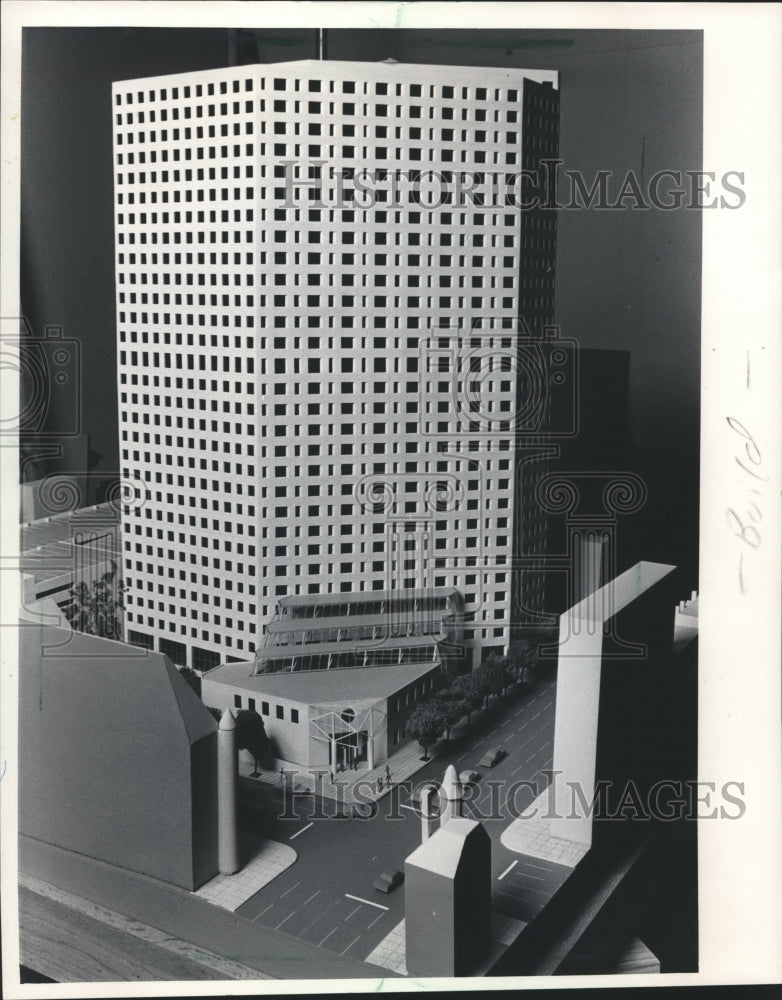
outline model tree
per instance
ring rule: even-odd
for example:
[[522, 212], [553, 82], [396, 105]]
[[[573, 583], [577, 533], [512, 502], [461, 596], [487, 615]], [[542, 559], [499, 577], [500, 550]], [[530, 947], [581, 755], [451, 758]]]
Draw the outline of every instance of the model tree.
[[65, 607], [65, 614], [74, 631], [109, 639], [122, 640], [122, 613], [124, 606], [124, 583], [121, 579], [115, 584], [116, 566], [112, 566], [111, 570], [89, 584], [83, 581], [72, 585], [69, 602]]
[[520, 640], [510, 646], [509, 655], [515, 662], [519, 680], [526, 685], [533, 684], [535, 677], [535, 668], [538, 660], [537, 651], [537, 644], [527, 640]]
[[449, 690], [455, 692], [462, 702], [464, 712], [467, 716], [468, 726], [470, 723], [472, 713], [480, 708], [483, 701], [483, 695], [476, 684], [472, 674], [458, 676], [451, 684]]
[[424, 754], [424, 759], [428, 759], [428, 750], [443, 733], [446, 727], [446, 721], [442, 710], [433, 700], [419, 705], [413, 710], [408, 718], [405, 728], [406, 734], [419, 742]]
[[489, 696], [501, 694], [505, 686], [505, 670], [498, 658], [489, 657], [473, 675], [476, 687], [481, 694], [485, 708], [488, 707]]
[[459, 691], [451, 687], [440, 690], [433, 700], [443, 716], [445, 723], [445, 737], [446, 741], [450, 740], [450, 729], [457, 724], [466, 713], [465, 702]]
[[[502, 655], [494, 653], [490, 656], [487, 662], [488, 667], [492, 673], [492, 694], [499, 693], [505, 694], [507, 690], [518, 678], [519, 663], [512, 653]], [[500, 691], [495, 690], [499, 685]]]
[[247, 750], [253, 755], [255, 770], [253, 777], [258, 775], [258, 760], [264, 757], [268, 751], [269, 743], [262, 717], [255, 710], [241, 709], [236, 716], [236, 745], [238, 750]]
[[486, 666], [489, 691], [490, 696], [495, 696], [504, 695], [507, 689], [508, 683], [508, 660], [505, 656], [500, 656], [495, 659], [490, 659]]

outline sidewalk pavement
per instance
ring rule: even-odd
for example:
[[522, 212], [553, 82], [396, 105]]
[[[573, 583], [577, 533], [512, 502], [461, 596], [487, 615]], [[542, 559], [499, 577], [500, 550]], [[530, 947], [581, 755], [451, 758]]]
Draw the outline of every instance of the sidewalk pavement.
[[215, 905], [234, 912], [244, 903], [294, 863], [297, 859], [297, 852], [289, 846], [264, 838], [255, 837], [239, 842], [243, 857], [251, 856], [239, 871], [232, 875], [218, 874], [193, 893]]
[[502, 831], [500, 839], [503, 846], [512, 852], [551, 862], [571, 868], [575, 868], [589, 850], [589, 845], [553, 836], [550, 831], [550, 820], [545, 818], [548, 808], [549, 789], [545, 788], [529, 807], [531, 815], [518, 817]]
[[[405, 919], [402, 919], [363, 961], [405, 976], [407, 975], [406, 958]], [[524, 928], [526, 923], [492, 910], [490, 935], [493, 942], [509, 946]]]
[[[388, 772], [393, 785], [409, 779], [472, 728], [467, 726], [466, 716], [456, 725], [451, 727], [450, 742], [441, 740], [428, 750], [427, 760], [423, 760], [423, 751], [417, 741], [410, 740], [388, 758], [371, 770], [362, 765], [356, 770], [346, 769], [340, 772], [331, 772], [327, 766], [309, 768], [286, 761], [276, 761], [276, 769], [260, 769], [256, 772], [253, 758], [246, 750], [239, 753], [239, 773], [241, 777], [282, 787], [283, 778], [279, 771], [291, 772], [284, 779], [292, 782], [293, 791], [315, 791], [319, 795], [349, 806], [370, 799], [375, 801], [389, 793]], [[356, 798], [355, 789], [359, 781], [361, 799]], [[479, 714], [473, 713], [472, 719]]]

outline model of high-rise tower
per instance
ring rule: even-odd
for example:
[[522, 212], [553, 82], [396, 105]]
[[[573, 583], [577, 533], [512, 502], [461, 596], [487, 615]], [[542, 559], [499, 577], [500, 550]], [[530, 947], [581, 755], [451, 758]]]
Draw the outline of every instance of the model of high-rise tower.
[[519, 414], [533, 432], [544, 393], [520, 359], [519, 337], [540, 337], [553, 312], [554, 214], [529, 203], [533, 188], [522, 182], [557, 150], [558, 98], [556, 72], [355, 62], [305, 61], [237, 67], [119, 82], [113, 88], [119, 406], [122, 474], [139, 484], [139, 503], [125, 515], [123, 529], [127, 638], [197, 668], [251, 656], [281, 596], [457, 587], [474, 616], [466, 643], [469, 659], [477, 663], [489, 648], [506, 647], [518, 609], [541, 606], [540, 575], [516, 570], [516, 556], [541, 554], [544, 530], [527, 485], [537, 458], [517, 463]]

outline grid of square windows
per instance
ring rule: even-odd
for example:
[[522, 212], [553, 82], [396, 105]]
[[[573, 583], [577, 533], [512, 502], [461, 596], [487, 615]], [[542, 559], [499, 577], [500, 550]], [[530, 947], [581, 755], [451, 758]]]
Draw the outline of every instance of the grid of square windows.
[[[526, 271], [518, 273], [524, 228], [518, 207], [487, 204], [494, 171], [515, 168], [537, 155], [521, 142], [533, 103], [542, 130], [556, 120], [556, 90], [534, 86], [537, 97], [524, 97], [531, 81], [482, 87], [474, 71], [418, 68], [450, 82], [412, 82], [384, 66], [306, 63], [229, 69], [114, 85], [117, 294], [122, 470], [147, 482], [149, 499], [124, 525], [129, 622], [208, 647], [250, 653], [279, 595], [433, 585], [433, 576], [458, 586], [507, 624], [510, 599], [488, 579], [473, 586], [465, 582], [481, 559], [500, 567], [510, 559], [515, 493], [512, 470], [512, 434], [501, 418], [513, 411], [516, 384], [497, 362], [498, 338], [479, 329], [513, 324], [528, 295]], [[465, 506], [425, 521], [428, 528], [393, 550], [440, 476], [461, 482]], [[453, 406], [453, 393], [467, 393], [469, 384], [480, 384], [496, 406], [498, 434], [489, 442], [468, 441], [475, 424], [467, 408]], [[431, 370], [437, 342], [457, 338], [464, 354], [464, 328], [479, 327], [469, 367]], [[394, 514], [358, 503], [358, 484], [370, 476], [390, 478], [395, 483]], [[462, 205], [453, 198], [454, 170], [472, 170], [471, 194]], [[372, 171], [372, 195], [361, 198], [359, 167]], [[452, 325], [454, 314], [462, 319], [459, 331], [433, 338], [430, 330]], [[553, 241], [549, 233], [536, 260], [552, 259]], [[441, 448], [447, 435], [462, 435], [462, 447]], [[438, 175], [439, 191], [426, 182]]]

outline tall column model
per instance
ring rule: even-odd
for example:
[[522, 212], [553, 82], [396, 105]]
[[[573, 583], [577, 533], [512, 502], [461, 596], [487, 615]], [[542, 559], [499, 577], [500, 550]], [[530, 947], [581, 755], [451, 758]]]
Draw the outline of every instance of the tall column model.
[[221, 874], [233, 874], [239, 870], [238, 844], [236, 810], [236, 776], [237, 770], [236, 725], [233, 713], [227, 708], [220, 719], [218, 730], [218, 867]]
[[422, 791], [420, 799], [422, 839], [423, 844], [438, 828], [437, 819], [433, 812], [433, 808], [432, 799], [435, 791], [431, 786], [427, 786]]
[[373, 708], [370, 708], [368, 716], [367, 756], [367, 764], [368, 770], [373, 770], [375, 762], [374, 759], [374, 737], [373, 714]]
[[462, 801], [463, 795], [461, 783], [458, 778], [455, 766], [452, 764], [447, 767], [441, 787], [441, 808], [440, 825], [442, 826], [451, 819], [462, 817]]

